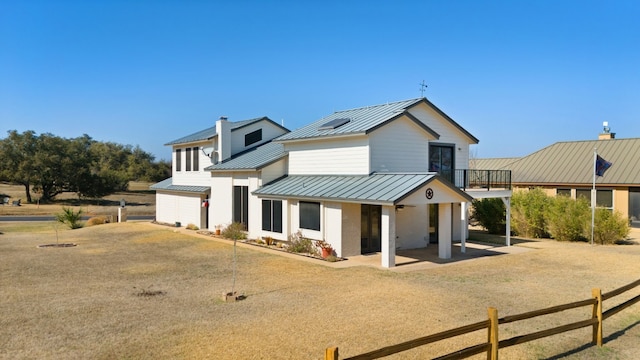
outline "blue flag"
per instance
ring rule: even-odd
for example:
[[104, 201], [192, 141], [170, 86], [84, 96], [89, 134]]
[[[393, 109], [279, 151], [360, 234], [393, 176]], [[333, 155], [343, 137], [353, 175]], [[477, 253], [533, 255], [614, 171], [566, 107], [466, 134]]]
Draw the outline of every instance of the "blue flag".
[[603, 176], [605, 172], [612, 164], [612, 163], [607, 161], [598, 155], [597, 156], [595, 166], [595, 174], [598, 176]]

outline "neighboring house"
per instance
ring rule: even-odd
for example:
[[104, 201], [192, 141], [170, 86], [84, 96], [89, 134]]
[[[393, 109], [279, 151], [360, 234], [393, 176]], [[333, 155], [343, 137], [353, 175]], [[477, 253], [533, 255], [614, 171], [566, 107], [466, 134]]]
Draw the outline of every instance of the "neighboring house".
[[[469, 146], [478, 142], [476, 138], [425, 98], [419, 98], [337, 112], [292, 132], [284, 133], [268, 143], [240, 152], [204, 168], [209, 177], [201, 183], [176, 182], [176, 170], [171, 186], [197, 185], [200, 197], [210, 196], [210, 209], [207, 227], [225, 226], [233, 222], [243, 223], [250, 238], [269, 237], [283, 241], [298, 230], [309, 239], [329, 241], [338, 256], [345, 257], [375, 252], [382, 252], [382, 267], [395, 266], [395, 250], [437, 246], [440, 258], [450, 258], [454, 240], [464, 242], [467, 236], [467, 206], [476, 197], [500, 197], [508, 204], [511, 193], [507, 170], [486, 178], [469, 170]], [[158, 221], [173, 222], [170, 215], [177, 216], [176, 210], [163, 209], [172, 205], [167, 200], [158, 206]], [[170, 143], [176, 151], [184, 142], [193, 147], [193, 139], [187, 137]], [[168, 186], [158, 183], [152, 188], [168, 193]]]
[[591, 191], [593, 187], [594, 161], [594, 149], [603, 158], [613, 164], [602, 177], [596, 177], [596, 205], [620, 212], [624, 217], [628, 217], [632, 226], [640, 227], [640, 162], [640, 138], [617, 139], [606, 127], [598, 140], [563, 142], [556, 143], [522, 158], [496, 159], [477, 159], [470, 161], [476, 169], [486, 168], [511, 170], [513, 188], [526, 189], [540, 187], [549, 195], [563, 194], [573, 198], [582, 197], [591, 203]]
[[209, 166], [220, 163], [263, 144], [269, 143], [272, 139], [290, 131], [266, 117], [258, 118], [235, 122], [227, 121], [226, 117], [221, 117], [214, 126], [180, 138], [165, 144], [172, 146], [172, 177], [151, 186], [151, 190], [156, 190], [156, 221], [170, 223], [193, 224], [201, 228], [211, 228], [208, 213], [211, 208], [217, 205], [211, 201], [211, 172], [204, 169]]

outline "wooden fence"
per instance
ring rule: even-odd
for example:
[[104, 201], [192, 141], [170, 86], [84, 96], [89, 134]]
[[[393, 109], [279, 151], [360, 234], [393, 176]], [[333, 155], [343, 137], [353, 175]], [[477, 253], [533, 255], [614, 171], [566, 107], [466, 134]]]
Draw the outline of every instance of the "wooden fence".
[[[640, 279], [627, 285], [603, 294], [600, 289], [592, 289], [592, 297], [588, 299], [520, 314], [498, 318], [498, 311], [494, 308], [488, 308], [488, 319], [486, 320], [441, 332], [394, 345], [389, 346], [351, 357], [344, 360], [355, 360], [376, 359], [432, 343], [481, 330], [487, 329], [487, 342], [470, 346], [436, 358], [437, 360], [452, 359], [461, 359], [486, 352], [488, 360], [498, 360], [498, 349], [513, 346], [546, 337], [589, 326], [593, 326], [592, 343], [602, 347], [603, 329], [603, 321], [626, 308], [640, 301], [640, 294], [614, 307], [603, 312], [603, 302], [630, 290], [640, 285]], [[529, 319], [585, 306], [592, 306], [592, 314], [590, 318], [556, 327], [523, 335], [516, 336], [508, 339], [499, 340], [498, 325]], [[333, 347], [325, 349], [325, 360], [339, 360], [338, 347]]]

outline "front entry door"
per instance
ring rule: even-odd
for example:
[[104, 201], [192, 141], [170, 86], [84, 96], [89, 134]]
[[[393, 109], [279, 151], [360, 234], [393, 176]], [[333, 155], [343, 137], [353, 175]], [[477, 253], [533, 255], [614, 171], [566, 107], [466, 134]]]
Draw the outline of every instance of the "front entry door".
[[361, 204], [361, 253], [363, 254], [381, 251], [381, 206], [377, 205], [373, 205]]
[[438, 243], [438, 224], [439, 220], [438, 211], [438, 204], [429, 204], [429, 243], [436, 244]]

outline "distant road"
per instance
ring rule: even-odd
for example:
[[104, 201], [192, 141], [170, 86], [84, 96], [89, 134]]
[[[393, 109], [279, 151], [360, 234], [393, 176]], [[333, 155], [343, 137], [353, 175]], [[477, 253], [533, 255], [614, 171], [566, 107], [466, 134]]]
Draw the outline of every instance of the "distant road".
[[[34, 216], [0, 216], [0, 221], [10, 222], [27, 221], [55, 221], [55, 217], [46, 215], [42, 216], [43, 215], [38, 215]], [[127, 218], [129, 220], [150, 220], [148, 221], [154, 220], [155, 217], [152, 215], [128, 215]], [[83, 216], [82, 220], [87, 220], [91, 217], [87, 216]]]

